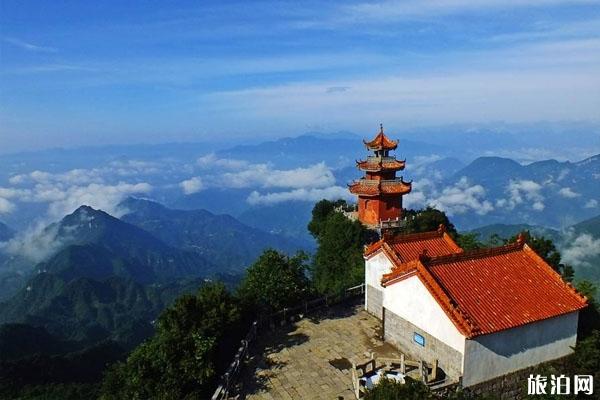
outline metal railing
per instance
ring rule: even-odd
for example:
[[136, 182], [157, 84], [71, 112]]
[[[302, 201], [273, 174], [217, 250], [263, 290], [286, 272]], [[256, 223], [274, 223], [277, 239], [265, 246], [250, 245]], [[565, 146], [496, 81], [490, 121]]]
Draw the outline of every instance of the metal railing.
[[231, 364], [221, 378], [221, 381], [210, 400], [223, 400], [228, 398], [231, 387], [235, 385], [239, 376], [239, 373], [248, 353], [250, 343], [256, 338], [257, 328], [257, 321], [254, 321], [247, 335], [241, 342], [241, 344], [237, 351]]
[[285, 308], [253, 322], [251, 328], [246, 336], [241, 342], [240, 346], [227, 370], [222, 376], [220, 382], [210, 400], [224, 400], [228, 399], [231, 392], [238, 384], [239, 375], [245, 360], [249, 353], [249, 347], [256, 337], [259, 328], [265, 326], [272, 328], [278, 325], [282, 325], [288, 322], [293, 322], [303, 318], [307, 314], [311, 311], [324, 308], [364, 294], [365, 292], [365, 283], [356, 286], [344, 289], [339, 295], [327, 296], [305, 301], [301, 304], [297, 306], [289, 308]]

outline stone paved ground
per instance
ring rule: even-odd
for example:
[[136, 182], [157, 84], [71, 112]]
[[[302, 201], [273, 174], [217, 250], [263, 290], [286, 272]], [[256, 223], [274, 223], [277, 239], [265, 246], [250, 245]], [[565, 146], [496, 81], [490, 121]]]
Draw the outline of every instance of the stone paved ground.
[[343, 305], [330, 308], [318, 314], [302, 320], [294, 324], [260, 334], [252, 353], [261, 355], [252, 359], [244, 370], [242, 379], [244, 392], [241, 397], [249, 400], [268, 399], [329, 399], [355, 399], [352, 389], [351, 372], [351, 361], [362, 362], [367, 361], [370, 351], [381, 357], [399, 357], [397, 350], [379, 339], [381, 327], [380, 321], [363, 310], [362, 305]]

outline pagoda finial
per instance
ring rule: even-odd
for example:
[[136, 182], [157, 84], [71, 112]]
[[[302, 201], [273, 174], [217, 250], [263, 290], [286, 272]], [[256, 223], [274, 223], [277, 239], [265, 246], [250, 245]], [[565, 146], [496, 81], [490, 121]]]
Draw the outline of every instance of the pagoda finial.
[[383, 134], [384, 132], [383, 128], [383, 124], [381, 122], [380, 125], [380, 133]]

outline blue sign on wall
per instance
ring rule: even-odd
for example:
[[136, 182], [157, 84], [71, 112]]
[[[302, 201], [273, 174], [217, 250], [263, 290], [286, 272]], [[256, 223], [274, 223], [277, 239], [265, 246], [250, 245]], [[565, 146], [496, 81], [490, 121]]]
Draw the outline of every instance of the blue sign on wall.
[[421, 335], [417, 333], [414, 333], [414, 335], [413, 340], [418, 344], [422, 346], [425, 346], [425, 338]]

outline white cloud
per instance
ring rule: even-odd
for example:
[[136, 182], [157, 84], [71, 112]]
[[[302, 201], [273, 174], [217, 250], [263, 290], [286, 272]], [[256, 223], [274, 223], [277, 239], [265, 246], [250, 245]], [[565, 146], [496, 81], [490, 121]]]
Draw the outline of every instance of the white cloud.
[[559, 181], [559, 182], [563, 180], [568, 176], [570, 172], [569, 169], [564, 169], [562, 170], [561, 170], [558, 177], [557, 176], [557, 181]]
[[18, 185], [25, 182], [27, 178], [27, 176], [22, 174], [17, 174], [19, 175], [15, 175], [9, 178], [9, 183], [12, 185]]
[[507, 186], [506, 191], [509, 196], [507, 199], [500, 199], [495, 203], [499, 207], [504, 207], [510, 210], [514, 209], [518, 205], [522, 204], [526, 201], [532, 204], [532, 208], [537, 211], [542, 211], [545, 207], [543, 202], [544, 198], [541, 193], [542, 187], [541, 185], [531, 180], [511, 180]]
[[[152, 186], [144, 181], [146, 176], [152, 177], [160, 174], [159, 179], [181, 179], [183, 167], [180, 162], [167, 159], [162, 159], [158, 161], [146, 161], [131, 159], [110, 161], [101, 167], [87, 169], [79, 168], [61, 172], [52, 172], [37, 170], [31, 172], [14, 175], [9, 178], [9, 182], [18, 187], [0, 187], [0, 198], [17, 203], [21, 202], [48, 203], [47, 215], [50, 219], [61, 218], [83, 204], [98, 208], [117, 216], [122, 210], [117, 209], [118, 203], [128, 196], [134, 194], [143, 194], [153, 190]], [[5, 210], [12, 209], [13, 204], [2, 201]], [[123, 178], [131, 178], [133, 182], [124, 181]]]
[[13, 238], [1, 245], [0, 250], [12, 256], [20, 256], [33, 263], [37, 263], [42, 261], [61, 247], [63, 243], [57, 239], [58, 225], [55, 224], [47, 226], [44, 222], [40, 222], [25, 231], [19, 233]]
[[49, 217], [60, 218], [72, 212], [80, 206], [84, 204], [97, 209], [100, 209], [110, 214], [119, 217], [122, 211], [118, 209], [118, 203], [128, 196], [134, 194], [148, 193], [152, 190], [152, 186], [147, 183], [130, 184], [121, 182], [115, 185], [108, 185], [92, 183], [86, 186], [70, 186], [55, 197], [49, 197], [53, 199], [49, 206], [48, 211]]
[[192, 178], [182, 181], [179, 185], [182, 189], [185, 194], [187, 195], [191, 194], [196, 193], [202, 190], [204, 187], [203, 183], [200, 177], [192, 177]]
[[46, 46], [42, 46], [27, 42], [20, 39], [9, 37], [4, 37], [3, 40], [5, 42], [13, 45], [27, 51], [36, 52], [52, 53], [57, 52], [57, 48]]
[[409, 209], [416, 208], [420, 208], [427, 204], [427, 198], [424, 192], [418, 191], [413, 190], [411, 193], [403, 197], [403, 207]]
[[97, 170], [93, 170], [106, 174], [113, 174], [124, 177], [128, 176], [149, 175], [161, 173], [161, 164], [157, 162], [153, 162], [137, 160], [117, 160], [109, 163], [109, 167]]
[[0, 197], [0, 214], [4, 213], [5, 214], [11, 213], [14, 209], [15, 207], [13, 203], [4, 198]]
[[224, 173], [220, 179], [220, 184], [226, 187], [235, 188], [260, 187], [265, 188], [324, 188], [335, 184], [335, 177], [329, 168], [324, 163], [320, 163], [304, 168], [299, 168], [288, 170], [277, 170], [266, 164], [256, 164], [248, 165], [244, 170]]
[[339, 199], [353, 200], [354, 196], [350, 194], [347, 188], [338, 186], [331, 186], [333, 187], [321, 188], [303, 188], [290, 191], [261, 194], [256, 191], [252, 192], [247, 199], [247, 202], [253, 205], [266, 204], [273, 204], [290, 201], [302, 201], [315, 202], [324, 199], [334, 200]]
[[[234, 112], [250, 126], [261, 126], [259, 120], [283, 121], [297, 129], [305, 126], [308, 121], [316, 123], [323, 121], [340, 126], [352, 126], [356, 129], [368, 129], [360, 115], [371, 115], [375, 118], [388, 121], [393, 125], [418, 124], [425, 120], [435, 123], [464, 122], [481, 122], [493, 120], [506, 120], [515, 122], [568, 119], [594, 119], [597, 110], [591, 105], [600, 102], [600, 95], [592, 89], [600, 87], [600, 78], [586, 69], [574, 68], [563, 68], [561, 72], [544, 70], [539, 68], [524, 68], [513, 71], [507, 67], [505, 72], [484, 70], [455, 72], [449, 71], [442, 75], [417, 76], [405, 75], [379, 76], [358, 80], [294, 83], [263, 88], [255, 88], [208, 94], [201, 103], [213, 114], [226, 119]], [[336, 84], [353, 86], [353, 91], [321, 95], [326, 88]], [[579, 96], [560, 97], [565, 93], [578, 93]], [[599, 45], [588, 51], [600, 51]], [[571, 108], [567, 100], [574, 103]], [[518, 57], [506, 57], [513, 60]]]
[[541, 0], [537, 1], [525, 0], [504, 1], [500, 0], [405, 0], [401, 1], [395, 0], [386, 0], [382, 1], [373, 1], [357, 3], [340, 7], [339, 11], [329, 24], [358, 23], [371, 23], [375, 20], [379, 23], [428, 17], [436, 17], [472, 13], [480, 14], [486, 12], [499, 10], [508, 8], [512, 9], [516, 8], [539, 7], [566, 4], [594, 4], [594, 0], [580, 0], [576, 1], [558, 0]]
[[598, 207], [598, 201], [594, 199], [589, 199], [585, 204], [585, 208], [594, 208]]
[[79, 168], [57, 173], [38, 170], [33, 171], [27, 174], [20, 174], [12, 176], [9, 180], [12, 185], [37, 184], [48, 184], [79, 185], [94, 183], [104, 183], [125, 177], [145, 175], [154, 175], [164, 173], [167, 166], [157, 162], [152, 162], [136, 160], [117, 160], [109, 163], [105, 166], [96, 168], [88, 169]]
[[26, 189], [20, 189], [12, 188], [0, 187], [0, 197], [7, 199], [20, 198], [26, 196], [30, 193], [30, 191]]
[[455, 185], [444, 188], [440, 194], [435, 198], [428, 200], [429, 205], [447, 213], [449, 215], [463, 214], [467, 212], [472, 211], [480, 215], [484, 215], [494, 210], [492, 203], [485, 199], [486, 191], [481, 185], [470, 185], [466, 177], [462, 177]]
[[568, 198], [575, 198], [580, 196], [580, 194], [575, 192], [570, 188], [569, 187], [565, 187], [561, 189], [560, 189], [558, 193], [563, 197]]
[[412, 183], [412, 189], [411, 193], [403, 197], [403, 208], [419, 208], [423, 207], [427, 205], [428, 193], [435, 193], [436, 184], [426, 177], [421, 179], [417, 180]]
[[[597, 105], [600, 100], [600, 77], [595, 72], [600, 66], [600, 38], [590, 38], [538, 43], [528, 43], [510, 47], [493, 47], [482, 51], [447, 51], [436, 57], [439, 61], [448, 65], [442, 70], [434, 71], [430, 69], [375, 72], [359, 78], [332, 78], [209, 93], [200, 98], [202, 107], [223, 124], [231, 120], [257, 130], [269, 129], [263, 121], [269, 121], [269, 125], [284, 124], [290, 128], [301, 129], [308, 124], [326, 124], [357, 129], [368, 129], [364, 116], [369, 114], [369, 119], [386, 120], [387, 124], [396, 126], [421, 125], [425, 121], [435, 124], [441, 123], [505, 121], [520, 122], [597, 119]], [[353, 87], [350, 91], [324, 94], [328, 87]], [[391, 56], [383, 65], [399, 62]]]
[[215, 153], [210, 153], [197, 159], [196, 164], [204, 169], [212, 169], [216, 167], [228, 169], [240, 169], [245, 167], [248, 165], [248, 161], [226, 158], [218, 158]]
[[43, 171], [37, 170], [30, 173], [29, 176], [33, 181], [40, 183], [45, 183], [52, 179], [53, 174]]
[[202, 177], [203, 186], [214, 186], [230, 188], [289, 188], [293, 189], [306, 188], [325, 188], [335, 184], [335, 178], [330, 168], [323, 162], [306, 167], [286, 170], [278, 169], [271, 164], [263, 163], [253, 164], [243, 160], [224, 158], [218, 158], [216, 154], [210, 153], [197, 159], [196, 163], [201, 169], [206, 171]]
[[590, 264], [588, 260], [599, 255], [600, 255], [600, 239], [596, 239], [589, 234], [582, 234], [568, 241], [568, 246], [562, 249], [562, 258], [565, 263], [571, 264], [577, 266], [583, 265], [584, 266], [589, 266]]

